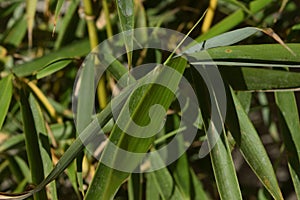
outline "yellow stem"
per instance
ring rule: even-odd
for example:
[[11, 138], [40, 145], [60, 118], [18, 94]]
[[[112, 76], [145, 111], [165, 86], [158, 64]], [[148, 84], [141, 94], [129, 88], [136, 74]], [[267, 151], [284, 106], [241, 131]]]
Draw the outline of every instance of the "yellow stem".
[[202, 29], [201, 29], [203, 34], [204, 33], [208, 31], [211, 26], [214, 16], [217, 5], [217, 0], [210, 0], [210, 4], [206, 15], [203, 22]]
[[[90, 41], [91, 50], [97, 47], [99, 43], [96, 25], [94, 19], [95, 17], [93, 12], [93, 8], [92, 1], [90, 0], [84, 0], [84, 8], [87, 24]], [[98, 101], [101, 109], [105, 108], [107, 104], [107, 96], [105, 86], [105, 80], [103, 76], [102, 76], [99, 82], [97, 90], [98, 90]]]

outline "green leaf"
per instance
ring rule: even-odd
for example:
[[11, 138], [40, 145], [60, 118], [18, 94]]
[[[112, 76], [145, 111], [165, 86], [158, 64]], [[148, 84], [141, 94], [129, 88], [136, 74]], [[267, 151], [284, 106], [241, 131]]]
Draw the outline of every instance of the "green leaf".
[[56, 140], [58, 141], [66, 139], [73, 137], [71, 136], [75, 137], [75, 128], [73, 123], [69, 121], [66, 121], [66, 122], [62, 124], [60, 123], [50, 125], [50, 128], [53, 135]]
[[190, 169], [190, 171], [192, 182], [194, 195], [194, 199], [197, 199], [206, 200], [210, 199], [205, 192], [205, 191], [201, 183], [198, 179], [196, 175], [192, 169]]
[[61, 59], [63, 60], [59, 60], [55, 61], [48, 66], [41, 70], [36, 74], [36, 78], [39, 79], [43, 78], [52, 74], [64, 68], [69, 65], [72, 61], [72, 59]]
[[64, 2], [64, 0], [58, 0], [56, 6], [55, 10], [54, 23], [55, 27], [56, 26], [56, 22], [59, 14], [62, 6]]
[[237, 93], [237, 97], [239, 100], [242, 106], [246, 113], [248, 113], [250, 109], [252, 96], [252, 93], [248, 92], [240, 91], [238, 92]]
[[[22, 172], [23, 171], [19, 168], [21, 168], [16, 161], [16, 159], [14, 157], [10, 156], [6, 159], [9, 161], [9, 167], [10, 171], [13, 175], [15, 179], [19, 182], [23, 180], [25, 176], [27, 178], [28, 178], [28, 175], [26, 176], [23, 175]], [[27, 164], [23, 161], [25, 164], [25, 165]], [[28, 171], [29, 173], [30, 175], [30, 171]], [[29, 178], [28, 180], [30, 180]]]
[[[222, 200], [233, 199], [242, 199], [241, 190], [240, 190], [232, 159], [230, 152], [230, 150], [227, 143], [227, 137], [220, 137], [223, 139], [218, 139], [215, 145], [212, 149], [210, 153], [211, 160], [218, 189], [220, 196]], [[213, 138], [216, 133], [208, 133], [209, 143], [213, 140], [217, 138]]]
[[[160, 87], [154, 84], [150, 84], [133, 93], [132, 101], [128, 100], [126, 103], [131, 103], [130, 107], [131, 109], [131, 119], [122, 119], [123, 115], [126, 116], [123, 108], [117, 120], [117, 124], [121, 122], [126, 122], [125, 127], [128, 127], [134, 122], [140, 125], [146, 125], [149, 119], [148, 112], [151, 106], [157, 104], [162, 105], [166, 110], [173, 100], [174, 94], [170, 92], [170, 90], [164, 87]], [[92, 182], [86, 195], [86, 199], [112, 199], [117, 190], [125, 179], [129, 176], [129, 172], [122, 172], [115, 169], [111, 168], [100, 162]], [[111, 133], [110, 138], [118, 148], [132, 152], [139, 152], [146, 153], [154, 139], [153, 136], [148, 138], [139, 138], [130, 136], [126, 134], [126, 130], [121, 130], [118, 125], [115, 125]], [[120, 158], [121, 155], [119, 150], [111, 152], [111, 144], [108, 144], [104, 150], [101, 159], [105, 159], [105, 161], [110, 162], [110, 166], [127, 166], [127, 170], [134, 170], [140, 162], [140, 159], [133, 158], [129, 164], [127, 158], [122, 157]], [[174, 72], [170, 73], [166, 68], [160, 66], [152, 71], [150, 74], [158, 79], [167, 81], [167, 85], [171, 88], [176, 87], [180, 81], [180, 77], [172, 78], [175, 75]], [[186, 64], [184, 59], [175, 59], [168, 65], [182, 74]], [[157, 120], [156, 125], [161, 122], [163, 115], [162, 116], [151, 118], [151, 124], [153, 119]], [[155, 98], [148, 98], [148, 94], [155, 94]], [[149, 79], [148, 75], [141, 80], [143, 81]], [[142, 134], [147, 135], [146, 131]], [[126, 108], [128, 105], [123, 106]], [[147, 131], [153, 131], [152, 129]], [[123, 162], [125, 163], [118, 163]]]
[[[75, 119], [77, 132], [77, 136], [89, 125], [92, 120], [92, 117], [94, 105], [94, 98], [93, 98], [97, 85], [95, 85], [95, 79], [94, 77], [96, 73], [95, 71], [95, 66], [97, 61], [95, 55], [91, 55], [90, 59], [86, 59], [82, 66], [80, 75], [77, 80], [79, 84], [76, 84], [75, 89], [74, 95], [76, 99], [77, 103], [75, 103], [76, 108]], [[82, 174], [82, 169], [83, 153], [77, 157], [77, 179], [79, 186], [79, 190], [83, 191], [82, 187], [83, 183]], [[74, 100], [73, 103], [74, 105]]]
[[[195, 90], [200, 104], [201, 113], [204, 121], [204, 126], [206, 134], [208, 141], [206, 148], [206, 150], [210, 150], [210, 156], [215, 178], [220, 197], [222, 200], [233, 199], [242, 199], [241, 191], [238, 182], [230, 150], [227, 139], [225, 136], [222, 117], [218, 106], [219, 105], [219, 101], [218, 97], [215, 92], [213, 87], [207, 88], [204, 81], [204, 78], [210, 81], [210, 83], [213, 81], [209, 74], [205, 74], [206, 77], [202, 77], [193, 67], [191, 70], [195, 86]], [[221, 126], [222, 124], [221, 135], [217, 130], [215, 122], [208, 120], [220, 120]], [[216, 116], [212, 117], [211, 110], [211, 105], [215, 105], [217, 107]], [[205, 154], [205, 145], [203, 149], [202, 146], [198, 155], [202, 158]], [[211, 101], [210, 99], [209, 89], [214, 91], [213, 96]]]
[[13, 88], [12, 79], [12, 75], [10, 75], [0, 80], [0, 111], [1, 109], [0, 116], [0, 131], [1, 129], [8, 111], [12, 96]]
[[4, 152], [14, 148], [17, 146], [21, 146], [21, 144], [24, 144], [24, 139], [25, 139], [23, 134], [17, 134], [19, 135], [12, 136], [4, 141], [1, 141], [0, 152]]
[[89, 47], [89, 43], [87, 39], [82, 41], [78, 42], [75, 43], [60, 49], [60, 50], [52, 52], [42, 57], [41, 57], [29, 62], [15, 66], [12, 70], [16, 75], [20, 77], [25, 76], [31, 75], [34, 73], [36, 73], [45, 67], [50, 65], [50, 64], [63, 59], [86, 55], [90, 51]]
[[[163, 168], [150, 173], [153, 176], [154, 182], [163, 200], [174, 199], [182, 200], [188, 198], [184, 198], [180, 192], [178, 187], [173, 180], [173, 179], [170, 172], [169, 172], [167, 168]], [[154, 154], [152, 163], [157, 163], [162, 164], [163, 162], [161, 158], [160, 158], [158, 154]]]
[[13, 26], [7, 30], [6, 30], [2, 39], [2, 41], [3, 43], [12, 45], [17, 47], [18, 46], [19, 46], [23, 39], [26, 33], [26, 17], [27, 16], [23, 15], [18, 19], [17, 19]]
[[[73, 26], [77, 25], [76, 22], [78, 19], [78, 14], [76, 11], [78, 10], [78, 6], [80, 2], [80, 0], [72, 0], [72, 2], [68, 8], [68, 9], [62, 20], [61, 25], [60, 23], [60, 28], [58, 32], [58, 36], [55, 42], [54, 47], [55, 49], [59, 49], [60, 48], [62, 44], [64, 44], [74, 37], [75, 32], [73, 31], [68, 31], [69, 29], [73, 30], [76, 28]], [[57, 18], [59, 12], [57, 7], [56, 6], [55, 15], [55, 22]], [[62, 1], [57, 3], [57, 6], [63, 2], [63, 0]]]
[[292, 72], [279, 70], [263, 69], [258, 68], [240, 67], [220, 67], [220, 71], [225, 82], [229, 83], [235, 90], [265, 90], [294, 88], [298, 88], [300, 85], [300, 73], [296, 72]]
[[270, 193], [274, 199], [279, 200], [283, 199], [274, 171], [272, 164], [260, 139], [254, 127], [243, 108], [235, 94], [231, 88], [231, 96], [229, 102], [227, 114], [226, 123], [233, 137], [241, 151], [243, 156], [249, 165], [262, 183]]
[[[45, 177], [51, 172], [53, 168], [53, 164], [52, 159], [50, 148], [50, 139], [47, 133], [46, 125], [41, 108], [36, 99], [31, 95], [29, 98], [30, 107], [32, 111], [35, 125], [39, 140], [39, 149], [40, 149], [44, 172], [44, 177]], [[49, 196], [50, 199], [56, 200], [58, 199], [57, 195], [56, 186], [55, 180], [47, 186], [47, 189]]]
[[122, 31], [132, 30], [134, 26], [134, 1], [132, 0], [116, 0], [116, 2], [119, 18]]
[[77, 106], [76, 111], [76, 116], [75, 121], [76, 119], [76, 124], [77, 132], [80, 133], [84, 130], [87, 125], [91, 122], [94, 105], [94, 98], [89, 98], [94, 96], [95, 87], [94, 74], [95, 74], [94, 70], [95, 68], [96, 60], [94, 56], [91, 57], [91, 59], [86, 59], [82, 66], [80, 76], [78, 77], [76, 86], [74, 95], [76, 96], [77, 100], [78, 101], [74, 104]]
[[80, 200], [80, 197], [81, 199], [80, 194], [77, 182], [77, 174], [76, 170], [77, 168], [76, 161], [75, 161], [73, 162], [72, 162], [66, 170], [66, 173], [71, 183], [73, 188], [75, 191], [75, 193]]
[[295, 96], [293, 92], [276, 92], [275, 95], [276, 104], [278, 108], [282, 135], [283, 135], [283, 139], [287, 152], [288, 160], [288, 164], [291, 176], [294, 186], [296, 194], [298, 199], [300, 198], [300, 162], [299, 164], [300, 156], [300, 139], [299, 135], [300, 127], [299, 121], [298, 110], [296, 101]]
[[[226, 17], [218, 23], [213, 26], [209, 31], [203, 34], [196, 39], [198, 41], [203, 41], [227, 31], [238, 25], [249, 16], [244, 15], [246, 14], [242, 8], [240, 9], [239, 9], [233, 13]], [[249, 7], [250, 12], [254, 15], [260, 11], [265, 8], [270, 4], [272, 3], [272, 0], [255, 0], [250, 2]]]
[[[8, 194], [4, 193], [0, 195], [0, 197], [6, 198], [10, 198], [12, 196], [17, 200], [25, 199], [38, 192], [42, 190], [45, 186], [58, 177], [83, 150], [85, 146], [90, 140], [94, 140], [98, 135], [99, 130], [99, 126], [105, 128], [105, 125], [111, 120], [112, 114], [112, 103], [110, 103], [105, 109], [101, 111], [91, 123], [80, 133], [80, 137], [77, 138], [62, 156], [54, 168], [46, 178], [38, 185], [33, 189], [23, 193], [19, 194]], [[118, 81], [127, 71], [119, 62], [114, 62], [108, 69], [112, 72], [118, 72], [115, 74], [113, 74]], [[122, 92], [117, 99], [113, 99], [112, 102], [115, 102], [114, 105], [119, 105], [117, 104], [121, 102], [128, 97], [125, 91], [125, 96]], [[117, 106], [115, 109], [115, 112], [119, 112], [122, 108]], [[129, 79], [133, 81], [134, 80], [130, 75]]]
[[129, 68], [131, 67], [132, 63], [132, 59], [133, 39], [133, 32], [130, 30], [133, 30], [134, 26], [134, 0], [116, 0], [117, 9], [120, 23], [121, 28], [125, 43], [126, 51], [127, 52], [128, 64]]
[[0, 9], [0, 18], [3, 18], [8, 16], [14, 12], [22, 2], [20, 1], [21, 2], [16, 2], [11, 4], [7, 6], [2, 6]]
[[131, 200], [142, 200], [142, 194], [143, 184], [142, 186], [143, 175], [139, 173], [134, 173], [130, 175], [128, 182], [128, 199]]
[[[171, 170], [172, 173], [177, 186], [179, 189], [184, 199], [190, 199], [190, 193], [191, 189], [190, 184], [190, 172], [187, 154], [185, 152], [177, 161], [170, 166]], [[184, 139], [182, 135], [178, 135], [178, 149], [179, 153], [184, 151], [183, 146], [184, 148]], [[176, 128], [180, 127], [180, 120], [178, 116], [174, 115], [174, 127]]]
[[184, 54], [194, 57], [195, 53], [205, 50], [217, 47], [226, 46], [228, 46], [234, 44], [243, 40], [260, 31], [258, 28], [252, 27], [245, 27], [247, 28], [243, 28], [228, 32], [222, 34], [209, 39], [203, 42], [195, 44], [195, 45], [182, 52]]
[[27, 181], [31, 181], [30, 170], [28, 166], [28, 165], [25, 160], [18, 156], [16, 156], [13, 158], [18, 165], [19, 167], [19, 169], [22, 173]]
[[[23, 121], [24, 130], [25, 138], [26, 150], [32, 178], [32, 182], [35, 184], [39, 184], [44, 178], [43, 161], [42, 163], [41, 152], [39, 146], [37, 130], [36, 129], [32, 111], [30, 107], [29, 100], [29, 95], [25, 88], [20, 89], [21, 102], [20, 102]], [[46, 192], [44, 189], [34, 195], [35, 200], [36, 199], [46, 199], [47, 197]]]
[[[284, 64], [289, 64], [300, 65], [300, 44], [296, 43], [289, 43], [291, 44], [286, 44], [297, 56], [292, 55], [289, 51], [279, 44], [270, 44], [248, 45], [242, 45], [225, 47], [221, 47], [210, 49], [202, 53], [204, 54], [208, 53], [214, 61], [232, 61], [250, 63], [257, 63]], [[197, 53], [201, 55], [201, 52]]]
[[147, 173], [145, 174], [146, 178], [146, 192], [145, 190], [146, 196], [146, 200], [160, 200], [159, 190], [160, 189], [156, 187], [156, 183], [157, 184], [154, 176], [153, 173]]
[[31, 49], [32, 45], [32, 36], [33, 28], [35, 20], [34, 21], [36, 10], [37, 4], [37, 0], [27, 0], [26, 3], [26, 16], [27, 22], [28, 36], [28, 40], [29, 46]]

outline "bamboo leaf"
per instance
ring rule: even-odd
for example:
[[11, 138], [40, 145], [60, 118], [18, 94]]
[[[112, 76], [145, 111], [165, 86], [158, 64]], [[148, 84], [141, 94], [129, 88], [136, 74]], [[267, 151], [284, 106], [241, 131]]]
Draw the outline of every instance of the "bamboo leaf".
[[190, 171], [192, 182], [193, 187], [194, 199], [197, 199], [206, 200], [210, 199], [207, 194], [206, 194], [204, 189], [201, 183], [198, 179], [196, 175], [192, 169]]
[[[129, 172], [123, 172], [116, 170], [119, 166], [125, 165], [127, 167], [128, 171], [133, 170], [137, 167], [140, 162], [140, 158], [131, 158], [130, 162], [129, 164], [126, 157], [121, 156], [119, 149], [115, 150], [110, 149], [111, 145], [108, 144], [105, 149], [100, 160], [110, 163], [110, 166], [116, 166], [115, 169], [107, 166], [101, 162], [97, 168], [95, 175], [86, 195], [86, 199], [112, 199], [117, 190], [125, 179], [129, 176]], [[117, 124], [121, 118], [121, 123], [124, 121], [129, 124], [124, 126], [127, 127], [133, 122], [143, 125], [148, 122], [148, 111], [151, 106], [157, 104], [162, 105], [165, 109], [168, 108], [173, 99], [173, 94], [166, 88], [151, 84], [134, 93], [132, 99], [134, 104], [129, 107], [133, 109], [131, 113], [132, 119], [128, 121], [122, 118], [123, 110], [118, 118]], [[114, 141], [115, 145], [120, 148], [132, 152], [141, 152], [146, 153], [150, 145], [154, 140], [153, 136], [148, 138], [139, 138], [130, 136], [126, 134], [126, 130], [121, 130], [116, 124], [110, 136], [110, 141]], [[176, 74], [170, 72], [166, 68], [162, 67], [153, 71], [154, 75], [158, 75], [157, 78], [170, 81], [167, 85], [172, 84], [172, 88], [178, 84], [180, 80], [179, 76], [174, 79], [170, 78]], [[183, 59], [176, 59], [169, 65], [180, 73], [183, 73], [186, 63]], [[157, 95], [157, 98], [147, 98], [148, 94]], [[162, 123], [160, 119], [163, 115], [158, 118], [154, 118], [158, 123]], [[146, 81], [149, 77], [147, 76], [142, 79]], [[143, 132], [146, 136], [148, 132]], [[130, 103], [129, 99], [126, 103]], [[147, 130], [150, 131], [154, 130]]]
[[94, 77], [95, 72], [94, 71], [94, 67], [96, 63], [95, 56], [92, 56], [91, 59], [87, 59], [83, 65], [82, 70], [80, 74], [80, 77], [78, 77], [77, 82], [74, 93], [76, 99], [74, 105], [76, 105], [77, 106], [76, 111], [76, 123], [77, 133], [81, 133], [87, 125], [91, 122], [94, 105], [94, 98], [90, 98], [94, 95], [95, 88]]
[[[211, 75], [207, 73], [209, 69], [206, 69], [206, 73], [203, 77], [197, 72], [195, 68], [191, 68], [194, 82], [195, 86], [195, 91], [197, 92], [198, 100], [200, 104], [201, 113], [203, 118], [206, 135], [208, 142], [206, 147], [207, 152], [209, 152], [216, 182], [219, 194], [221, 199], [242, 199], [242, 196], [235, 171], [230, 150], [227, 139], [224, 132], [223, 121], [219, 107], [220, 107], [220, 94], [215, 93], [215, 89], [212, 84], [215, 79]], [[203, 156], [205, 149], [201, 147], [199, 154], [200, 157], [204, 157]], [[204, 80], [209, 81], [210, 85], [206, 85], [210, 87], [206, 88]], [[210, 108], [213, 106], [217, 107], [217, 111], [214, 111]], [[209, 93], [213, 94], [212, 100], [209, 99], [210, 95]], [[218, 127], [215, 126], [219, 124], [222, 126]], [[221, 133], [219, 133], [217, 129], [220, 129]], [[217, 122], [212, 120], [219, 120]]]
[[[31, 95], [29, 98], [30, 107], [32, 111], [33, 115], [34, 122], [39, 139], [39, 147], [40, 149], [43, 166], [44, 172], [44, 177], [45, 177], [51, 172], [53, 168], [53, 164], [51, 155], [50, 146], [50, 141], [49, 137], [47, 133], [48, 132], [46, 128], [45, 122], [41, 108], [36, 99]], [[49, 196], [50, 199], [56, 200], [58, 199], [57, 195], [56, 186], [55, 180], [47, 186], [47, 189]]]
[[156, 184], [153, 173], [149, 173], [145, 174], [147, 182], [146, 180], [146, 200], [160, 200], [159, 190], [157, 189], [160, 189], [156, 187]]
[[76, 161], [75, 161], [71, 163], [66, 170], [66, 173], [68, 177], [69, 178], [73, 188], [75, 191], [75, 193], [79, 199], [81, 198], [79, 188], [78, 189], [77, 173], [76, 169], [77, 169]]
[[[267, 63], [265, 62], [276, 64], [289, 64], [300, 65], [300, 44], [296, 43], [291, 43], [286, 45], [294, 52], [295, 52], [296, 56], [293, 55], [283, 47], [279, 44], [270, 44], [248, 45], [242, 45], [226, 47], [220, 47], [206, 50], [211, 57], [214, 61], [222, 60], [220, 61], [230, 61], [254, 63], [260, 63], [258, 62]], [[199, 56], [203, 52], [198, 52]]]
[[265, 69], [245, 67], [220, 67], [220, 71], [224, 80], [228, 83], [236, 90], [271, 90], [282, 89], [295, 88], [299, 88], [300, 84], [300, 73], [296, 72], [283, 71], [277, 70]]
[[[218, 23], [213, 26], [209, 31], [203, 34], [196, 39], [198, 41], [203, 41], [227, 31], [233, 28], [239, 24], [249, 16], [244, 15], [246, 14], [245, 13], [242, 8], [238, 9], [238, 10], [226, 17]], [[250, 2], [249, 7], [251, 9], [249, 9], [251, 13], [255, 14], [266, 7], [273, 2], [270, 0], [255, 0]]]
[[[88, 126], [91, 121], [94, 107], [94, 98], [91, 98], [94, 94], [95, 89], [97, 86], [94, 79], [95, 73], [95, 69], [96, 61], [95, 56], [92, 55], [91, 59], [86, 59], [82, 66], [80, 76], [77, 80], [80, 83], [75, 85], [74, 94], [75, 98], [73, 99], [73, 103], [76, 107], [75, 114], [75, 119], [77, 132], [77, 136]], [[83, 192], [82, 185], [83, 185], [82, 178], [82, 169], [83, 153], [78, 156], [76, 161], [77, 163], [77, 180], [79, 185], [79, 189]]]
[[133, 30], [134, 26], [134, 0], [116, 0], [117, 9], [119, 18], [120, 24], [124, 39], [125, 43], [126, 50], [127, 54], [128, 62], [129, 70], [132, 64], [132, 59], [133, 39], [133, 32], [129, 30]]
[[[167, 168], [163, 168], [158, 170], [150, 173], [153, 175], [154, 182], [163, 200], [174, 199], [176, 199], [181, 200], [186, 199], [180, 192], [178, 187], [173, 180], [173, 179], [170, 172], [169, 172]], [[152, 163], [163, 163], [162, 159], [160, 158], [158, 154], [154, 154]]]
[[10, 75], [0, 80], [0, 111], [1, 109], [0, 116], [0, 131], [1, 129], [8, 111], [12, 96], [13, 88], [12, 79], [12, 75]]
[[229, 99], [229, 104], [227, 114], [226, 123], [230, 131], [242, 153], [243, 156], [249, 165], [260, 180], [273, 197], [274, 199], [279, 200], [283, 199], [274, 171], [272, 164], [260, 139], [256, 131], [235, 94], [231, 88], [231, 93], [232, 99]]
[[250, 109], [252, 96], [252, 93], [248, 92], [240, 91], [238, 92], [237, 93], [237, 97], [239, 100], [242, 106], [246, 113], [248, 113]]
[[298, 132], [300, 129], [298, 110], [296, 100], [293, 92], [277, 92], [276, 94], [275, 92], [276, 102], [279, 110], [286, 124], [294, 144], [297, 151], [297, 155], [300, 159], [300, 134], [299, 136]]
[[228, 46], [234, 44], [243, 40], [260, 31], [260, 29], [253, 27], [245, 27], [247, 28], [243, 28], [228, 32], [219, 35], [209, 39], [200, 43], [198, 43], [193, 46], [182, 52], [182, 54], [186, 54], [190, 56], [195, 57], [196, 53], [205, 50], [217, 47]]
[[[46, 178], [38, 185], [33, 189], [23, 193], [17, 194], [0, 193], [0, 198], [7, 199], [22, 200], [27, 198], [40, 191], [48, 184], [57, 178], [83, 150], [86, 144], [90, 143], [92, 141], [97, 137], [98, 137], [99, 127], [104, 127], [110, 120], [112, 116], [112, 108], [111, 103], [103, 110], [99, 113], [96, 117], [83, 131], [80, 135], [67, 150], [63, 155], [54, 168]], [[109, 69], [113, 72], [118, 72], [114, 74], [115, 78], [119, 80], [126, 73], [126, 69], [118, 62], [114, 62]], [[126, 92], [120, 94], [117, 99], [112, 99], [112, 102], [118, 102], [113, 105], [117, 105], [129, 96], [127, 94]], [[115, 109], [115, 112], [120, 112], [121, 108], [117, 106]], [[128, 89], [130, 92], [130, 87]]]
[[55, 12], [54, 20], [54, 24], [53, 35], [55, 31], [55, 30], [58, 17], [62, 6], [64, 2], [64, 0], [58, 0], [56, 5]]
[[24, 145], [24, 135], [22, 134], [18, 134], [20, 135], [16, 135], [9, 138], [4, 141], [1, 141], [0, 152], [4, 152], [14, 148], [15, 147], [23, 143]]
[[13, 3], [7, 6], [2, 6], [0, 9], [0, 18], [3, 18], [8, 16], [14, 12], [17, 7], [18, 9], [18, 6], [23, 2], [16, 2], [14, 3]]
[[[77, 19], [77, 13], [76, 13], [80, 0], [72, 0], [72, 2], [68, 8], [68, 9], [61, 22], [61, 24], [60, 28], [58, 32], [58, 37], [55, 42], [54, 47], [55, 49], [59, 49], [61, 46], [63, 44], [73, 38], [72, 36], [76, 33], [72, 31], [68, 31], [68, 29], [73, 29], [75, 28], [72, 22], [75, 22]], [[55, 12], [55, 25], [59, 12], [60, 8], [58, 8], [59, 5], [60, 7], [63, 6], [58, 4], [62, 4], [63, 0], [60, 0], [57, 4], [57, 6]]]
[[[38, 184], [43, 181], [44, 176], [44, 172], [43, 168], [43, 164], [41, 156], [41, 152], [39, 147], [38, 136], [35, 126], [32, 111], [30, 108], [29, 99], [29, 95], [27, 91], [23, 88], [20, 92], [21, 100], [21, 107], [25, 137], [25, 142], [27, 151], [27, 155], [30, 168], [31, 171], [32, 181], [34, 184]], [[46, 199], [47, 197], [46, 192], [44, 189], [34, 195], [35, 199]]]
[[69, 65], [72, 61], [71, 59], [62, 59], [64, 60], [56, 61], [53, 63], [49, 64], [49, 66], [44, 68], [45, 69], [40, 70], [36, 75], [36, 78], [39, 79], [43, 78], [52, 74], [64, 68]]
[[[182, 195], [184, 199], [190, 199], [191, 186], [190, 185], [190, 172], [189, 167], [187, 154], [185, 152], [177, 161], [170, 166], [175, 182]], [[178, 146], [179, 152], [184, 152], [184, 139], [182, 135], [181, 135], [179, 136], [178, 137]], [[180, 120], [178, 116], [174, 115], [174, 128], [176, 129], [181, 126], [180, 125]]]
[[23, 15], [18, 19], [16, 21], [11, 28], [6, 30], [3, 37], [1, 39], [3, 43], [8, 44], [15, 46], [19, 46], [23, 39], [26, 33], [26, 17], [27, 16]]
[[31, 181], [30, 170], [28, 166], [28, 165], [25, 160], [18, 156], [17, 156], [13, 158], [18, 165], [19, 166], [19, 170], [20, 170], [27, 181]]
[[276, 92], [275, 95], [276, 103], [278, 108], [279, 114], [280, 123], [285, 147], [288, 153], [288, 163], [289, 169], [294, 186], [297, 198], [300, 198], [300, 166], [299, 162], [300, 156], [300, 139], [299, 134], [300, 128], [298, 112], [295, 96], [293, 92]]
[[48, 100], [46, 96], [44, 94], [37, 86], [34, 82], [31, 81], [26, 83], [28, 87], [32, 92], [35, 96], [36, 98], [41, 104], [48, 113], [52, 119], [54, 119], [58, 121], [62, 121], [61, 120], [57, 115], [56, 111], [52, 105]]
[[63, 123], [64, 124], [58, 123], [50, 125], [50, 128], [52, 133], [54, 137], [57, 141], [67, 139], [73, 137], [75, 137], [75, 128], [73, 123], [69, 121], [65, 121], [67, 122]]
[[[223, 136], [223, 139], [218, 139], [218, 140], [215, 145], [212, 149], [210, 153], [211, 160], [218, 189], [221, 199], [225, 200], [228, 199], [242, 199], [241, 190], [240, 190], [232, 159], [228, 145], [227, 138]], [[212, 137], [208, 141], [215, 140], [212, 136], [218, 133], [209, 133], [208, 137]]]
[[50, 64], [60, 60], [68, 58], [79, 57], [85, 55], [90, 52], [89, 45], [88, 46], [89, 42], [88, 40], [82, 40], [84, 41], [77, 42], [75, 43], [60, 49], [60, 50], [52, 52], [42, 57], [36, 59], [30, 62], [29, 62], [15, 66], [12, 70], [16, 75], [20, 77], [25, 76], [32, 75], [32, 74], [37, 72], [45, 67], [50, 65]]
[[[28, 175], [26, 176], [23, 175], [22, 172], [21, 166], [17, 163], [15, 158], [11, 157], [8, 157], [9, 165], [10, 172], [13, 174], [15, 179], [19, 182], [23, 180], [25, 176], [29, 182], [31, 179], [29, 178], [28, 180]], [[26, 165], [28, 164], [23, 161], [25, 163], [22, 163]], [[30, 175], [30, 171], [28, 169], [28, 171]]]
[[33, 28], [35, 20], [34, 21], [36, 10], [37, 4], [37, 0], [27, 0], [26, 3], [26, 14], [27, 24], [28, 34], [28, 38], [29, 48], [33, 47], [32, 46], [32, 36]]
[[142, 200], [142, 188], [143, 190], [142, 183], [142, 179], [143, 175], [138, 173], [134, 173], [130, 175], [128, 182], [128, 199], [131, 200]]

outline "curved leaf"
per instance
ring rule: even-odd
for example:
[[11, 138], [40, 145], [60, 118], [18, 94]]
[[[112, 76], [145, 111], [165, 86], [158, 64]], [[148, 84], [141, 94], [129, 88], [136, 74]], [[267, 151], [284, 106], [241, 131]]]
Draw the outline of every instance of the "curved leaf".
[[[168, 89], [164, 87], [160, 87], [151, 84], [143, 88], [141, 92], [134, 93], [132, 98], [137, 100], [132, 101], [135, 105], [131, 107], [132, 109], [131, 114], [133, 122], [140, 124], [147, 124], [148, 120], [148, 111], [151, 106], [155, 104], [162, 105], [165, 109], [169, 107], [173, 99], [174, 94], [170, 93]], [[109, 199], [113, 198], [118, 189], [124, 180], [129, 176], [129, 172], [122, 172], [115, 169], [111, 168], [100, 162], [92, 182], [86, 195], [85, 199], [89, 200], [94, 199]], [[147, 152], [154, 139], [153, 137], [147, 138], [139, 138], [130, 136], [126, 134], [126, 130], [121, 130], [116, 124], [110, 136], [110, 141], [114, 141], [115, 145], [119, 148], [132, 152]], [[134, 170], [138, 165], [141, 159], [130, 159], [129, 163], [127, 158], [120, 158], [120, 150], [115, 151], [108, 148], [112, 145], [107, 145], [103, 153], [101, 159], [111, 162], [111, 166], [123, 165], [127, 165], [129, 170], [130, 169]], [[172, 74], [167, 73], [168, 71], [163, 68], [160, 70], [153, 70], [158, 74], [158, 78], [164, 78], [164, 80], [172, 81], [172, 87], [176, 86], [180, 80], [172, 80]], [[182, 59], [178, 58], [172, 61], [169, 66], [179, 71], [179, 73], [183, 73], [186, 65], [186, 61]], [[156, 98], [146, 98], [150, 95], [152, 96], [157, 94]], [[116, 163], [118, 157], [124, 163]], [[128, 127], [132, 121], [124, 121], [129, 124], [124, 127]], [[122, 116], [123, 112], [121, 111], [118, 121]], [[142, 133], [146, 135], [148, 133]], [[149, 77], [145, 77], [145, 79]]]
[[231, 96], [229, 101], [228, 112], [227, 111], [228, 116], [226, 119], [226, 123], [229, 129], [237, 144], [240, 149], [243, 156], [249, 165], [262, 183], [270, 193], [274, 199], [279, 200], [283, 199], [274, 171], [272, 164], [260, 139], [254, 127], [243, 108], [235, 94], [231, 88]]

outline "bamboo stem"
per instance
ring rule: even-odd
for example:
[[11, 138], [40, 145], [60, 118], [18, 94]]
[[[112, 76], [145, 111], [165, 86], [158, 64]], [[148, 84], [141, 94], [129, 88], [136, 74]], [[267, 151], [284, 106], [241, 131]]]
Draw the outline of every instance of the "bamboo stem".
[[[90, 40], [90, 45], [91, 49], [93, 49], [97, 47], [99, 43], [99, 39], [98, 38], [96, 25], [94, 19], [95, 17], [93, 12], [93, 8], [92, 1], [90, 0], [84, 0], [84, 10], [86, 18], [88, 30], [88, 32]], [[98, 85], [98, 98], [99, 104], [101, 109], [105, 108], [107, 104], [107, 97], [105, 85], [105, 81], [104, 77], [101, 77], [101, 78]]]
[[113, 35], [113, 34], [110, 18], [109, 11], [108, 7], [107, 0], [102, 0], [103, 11], [105, 16], [106, 24], [106, 26], [107, 38], [111, 38]]

